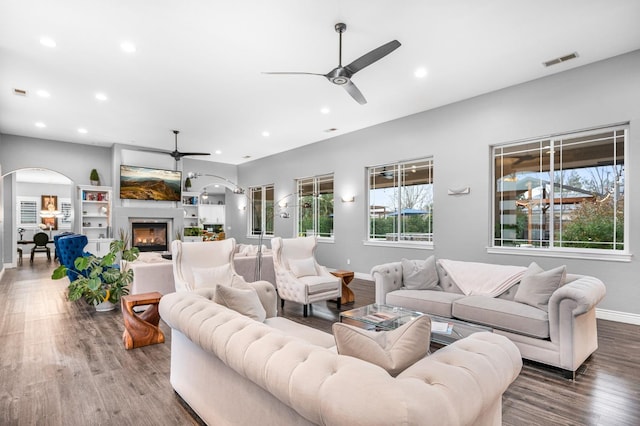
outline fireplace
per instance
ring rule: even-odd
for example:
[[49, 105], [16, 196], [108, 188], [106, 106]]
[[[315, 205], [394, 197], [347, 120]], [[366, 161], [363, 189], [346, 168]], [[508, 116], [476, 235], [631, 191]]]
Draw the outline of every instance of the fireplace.
[[168, 222], [131, 222], [131, 245], [138, 248], [140, 252], [163, 251], [168, 251]]

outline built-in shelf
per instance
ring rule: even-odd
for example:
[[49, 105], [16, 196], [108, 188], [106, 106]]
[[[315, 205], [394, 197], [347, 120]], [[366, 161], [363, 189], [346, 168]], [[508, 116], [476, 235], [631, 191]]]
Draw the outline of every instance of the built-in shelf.
[[105, 186], [88, 186], [80, 185], [78, 188], [78, 200], [81, 207], [81, 214], [80, 233], [86, 235], [88, 239], [88, 244], [85, 250], [97, 256], [102, 256], [108, 253], [110, 244], [112, 240], [112, 221], [111, 214], [112, 188]]

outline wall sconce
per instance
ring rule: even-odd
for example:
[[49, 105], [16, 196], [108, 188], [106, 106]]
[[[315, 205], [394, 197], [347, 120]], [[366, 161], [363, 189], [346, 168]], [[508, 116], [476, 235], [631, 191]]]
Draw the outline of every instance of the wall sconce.
[[239, 207], [238, 205], [238, 210], [240, 211], [244, 211], [246, 210], [246, 206], [244, 205], [240, 205]]
[[341, 201], [344, 203], [351, 203], [355, 201], [355, 196], [353, 195], [349, 195], [351, 196], [345, 196], [341, 197]]

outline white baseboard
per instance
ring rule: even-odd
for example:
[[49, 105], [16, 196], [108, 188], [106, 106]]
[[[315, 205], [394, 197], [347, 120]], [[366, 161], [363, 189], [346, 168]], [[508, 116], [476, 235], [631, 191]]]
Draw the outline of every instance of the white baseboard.
[[354, 278], [356, 278], [369, 281], [373, 281], [371, 274], [366, 273], [354, 272]]
[[599, 319], [607, 320], [637, 325], [640, 325], [640, 314], [630, 313], [596, 308], [596, 317]]

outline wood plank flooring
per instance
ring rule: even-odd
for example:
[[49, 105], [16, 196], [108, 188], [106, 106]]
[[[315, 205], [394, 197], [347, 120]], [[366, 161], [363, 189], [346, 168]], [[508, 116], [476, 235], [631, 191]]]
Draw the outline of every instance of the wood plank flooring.
[[[36, 258], [34, 264], [6, 270], [0, 285], [0, 425], [195, 425], [200, 423], [172, 390], [169, 380], [171, 338], [168, 327], [160, 322], [166, 337], [166, 343], [125, 351], [121, 338], [124, 328], [121, 311], [98, 313], [82, 302], [71, 303], [65, 300], [65, 280], [53, 281], [48, 279], [55, 264]], [[599, 349], [583, 366], [576, 381], [567, 380], [555, 369], [527, 362], [521, 374], [503, 396], [503, 424], [511, 425], [640, 425], [640, 327], [607, 321], [599, 320]], [[287, 301], [282, 316], [328, 332], [339, 313], [332, 302], [314, 304], [311, 316], [303, 319], [301, 306]], [[374, 291], [372, 282], [355, 279], [350, 285], [357, 297], [354, 305], [343, 305], [342, 311], [374, 302]]]

